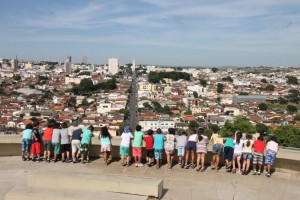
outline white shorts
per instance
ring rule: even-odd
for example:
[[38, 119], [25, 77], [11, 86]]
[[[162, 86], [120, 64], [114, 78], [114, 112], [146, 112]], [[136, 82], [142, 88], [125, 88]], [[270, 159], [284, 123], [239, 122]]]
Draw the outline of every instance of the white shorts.
[[101, 152], [110, 151], [111, 151], [111, 144], [102, 144], [101, 147]]
[[79, 140], [73, 140], [71, 141], [72, 149], [72, 153], [76, 153], [78, 149], [79, 152], [80, 148], [80, 145], [81, 141]]

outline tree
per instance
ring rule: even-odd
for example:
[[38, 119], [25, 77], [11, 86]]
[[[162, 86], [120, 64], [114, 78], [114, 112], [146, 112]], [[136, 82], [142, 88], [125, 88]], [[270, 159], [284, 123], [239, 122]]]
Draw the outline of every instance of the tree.
[[33, 111], [29, 113], [31, 114], [29, 115], [34, 116], [41, 116], [41, 113]]
[[292, 113], [291, 114], [293, 113], [297, 113], [298, 111], [297, 107], [293, 105], [288, 105], [287, 108], [288, 113]]
[[125, 126], [129, 126], [130, 125], [127, 121], [123, 121], [119, 126], [119, 133], [121, 134], [124, 130]]
[[212, 72], [215, 73], [218, 71], [218, 68], [214, 68], [216, 67], [212, 68]]
[[279, 104], [287, 104], [288, 102], [286, 98], [280, 97], [278, 99]]
[[185, 114], [188, 115], [192, 115], [192, 111], [190, 110], [186, 110]]
[[255, 126], [256, 129], [257, 134], [258, 133], [262, 133], [262, 134], [270, 132], [269, 131], [269, 127], [264, 124], [260, 123], [256, 124], [256, 128]]
[[236, 117], [233, 122], [233, 123], [228, 120], [226, 121], [224, 125], [221, 129], [220, 131], [222, 136], [224, 137], [234, 135], [236, 131], [239, 131], [243, 133], [255, 133], [256, 131], [255, 127], [251, 124], [250, 120], [247, 119], [242, 117]]
[[144, 102], [146, 103], [143, 103], [144, 108], [147, 110], [152, 110], [153, 109], [151, 105], [150, 106], [149, 102]]
[[268, 83], [266, 79], [261, 79], [261, 82], [266, 83]]
[[195, 91], [193, 91], [193, 94], [194, 98], [198, 98], [198, 93]]
[[226, 77], [221, 79], [224, 81], [233, 82], [233, 79], [229, 76]]
[[13, 79], [17, 81], [20, 81], [21, 80], [21, 76], [19, 75], [13, 75]]
[[87, 98], [84, 98], [82, 101], [81, 105], [84, 106], [88, 106], [89, 104], [87, 100]]
[[280, 146], [290, 147], [299, 148], [300, 148], [300, 129], [289, 125], [287, 126], [281, 126], [277, 129], [275, 130], [274, 135], [277, 139]]
[[271, 85], [267, 85], [266, 87], [266, 90], [270, 91], [274, 91], [275, 90], [275, 86], [270, 84]]
[[207, 85], [207, 80], [201, 79], [200, 82], [200, 84], [204, 87], [208, 86]]
[[288, 91], [288, 95], [285, 97], [287, 98], [289, 102], [293, 102], [299, 104], [300, 100], [300, 91], [293, 89], [292, 89]]
[[224, 88], [224, 85], [220, 83], [218, 83], [217, 86], [217, 91], [218, 93], [222, 93]]
[[199, 127], [199, 123], [196, 121], [190, 121], [189, 124], [189, 128], [195, 130], [197, 130]]
[[298, 85], [299, 84], [298, 81], [297, 77], [293, 76], [288, 76], [285, 78], [289, 79], [287, 81], [288, 84]]
[[155, 111], [157, 111], [162, 108], [160, 104], [161, 103], [155, 102], [157, 101], [152, 101], [151, 103], [153, 106]]
[[268, 108], [267, 104], [265, 103], [260, 103], [258, 106], [259, 109], [262, 110], [267, 110]]

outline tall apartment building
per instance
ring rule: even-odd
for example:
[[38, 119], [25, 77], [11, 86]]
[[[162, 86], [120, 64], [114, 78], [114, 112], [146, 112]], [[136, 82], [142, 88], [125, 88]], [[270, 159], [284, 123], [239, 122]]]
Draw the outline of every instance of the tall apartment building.
[[113, 75], [117, 74], [118, 72], [118, 58], [109, 58], [108, 61], [108, 72]]
[[17, 71], [19, 67], [18, 68], [19, 63], [17, 57], [17, 55], [15, 58], [11, 60], [11, 68], [15, 71]]
[[133, 59], [132, 66], [131, 65], [132, 72], [135, 72], [136, 67], [135, 60], [136, 59]]
[[65, 71], [67, 74], [71, 74], [72, 72], [72, 60], [71, 56], [68, 56], [66, 61], [65, 64]]

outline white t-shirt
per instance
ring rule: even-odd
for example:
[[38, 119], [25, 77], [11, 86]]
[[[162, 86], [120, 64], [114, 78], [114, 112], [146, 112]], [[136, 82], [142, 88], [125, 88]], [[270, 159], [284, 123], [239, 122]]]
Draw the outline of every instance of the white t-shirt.
[[130, 133], [122, 133], [121, 138], [122, 138], [120, 146], [129, 147], [130, 145], [130, 141], [133, 137], [132, 133], [128, 132]]
[[267, 144], [267, 148], [265, 149], [269, 150], [268, 149], [273, 151], [277, 153], [278, 149], [278, 143], [277, 143], [273, 141], [269, 141]]
[[198, 134], [197, 136], [197, 134], [193, 134], [189, 136], [188, 141], [198, 142], [197, 141]]
[[234, 146], [235, 144], [234, 153], [238, 153], [236, 154], [241, 153], [242, 153], [243, 147], [243, 140], [240, 139], [240, 141], [238, 145], [235, 139], [234, 142]]
[[242, 152], [245, 153], [252, 153], [253, 143], [255, 142], [252, 140], [250, 140], [249, 139], [250, 143], [250, 144], [247, 148], [247, 142], [248, 140], [247, 140], [243, 140], [243, 145], [244, 143]]

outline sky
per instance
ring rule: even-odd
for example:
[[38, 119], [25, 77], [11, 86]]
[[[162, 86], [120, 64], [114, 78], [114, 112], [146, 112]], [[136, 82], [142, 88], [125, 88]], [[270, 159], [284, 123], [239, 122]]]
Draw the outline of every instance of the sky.
[[19, 59], [32, 60], [47, 60], [64, 62], [67, 56], [72, 56], [73, 62], [82, 62], [82, 57], [87, 55], [89, 63], [100, 64], [107, 63], [109, 57], [118, 57], [120, 64], [131, 63], [134, 58], [138, 64], [182, 66], [206, 66], [210, 67], [233, 66], [283, 66], [300, 67], [300, 0], [294, 0], [75, 0], [53, 0], [49, 1], [31, 0], [1, 0], [0, 5], [0, 58], [12, 58], [17, 55]]

